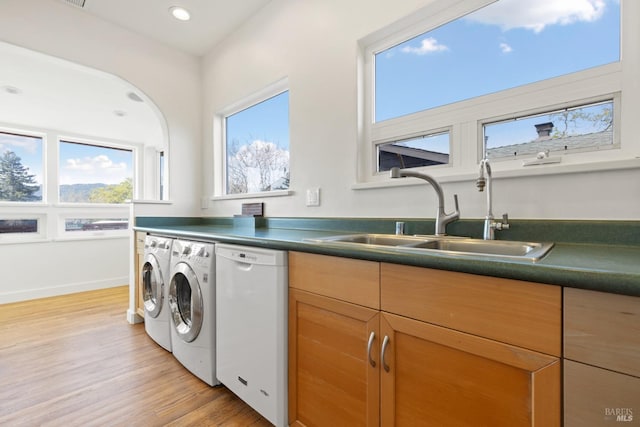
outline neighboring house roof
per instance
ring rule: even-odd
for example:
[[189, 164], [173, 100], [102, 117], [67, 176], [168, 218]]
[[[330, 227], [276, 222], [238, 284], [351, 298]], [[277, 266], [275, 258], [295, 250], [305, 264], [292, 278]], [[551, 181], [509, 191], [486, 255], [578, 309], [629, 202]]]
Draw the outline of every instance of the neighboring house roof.
[[612, 130], [607, 130], [588, 134], [553, 138], [554, 137], [541, 137], [529, 142], [487, 149], [488, 158], [499, 158], [529, 155], [534, 155], [540, 152], [544, 152], [548, 151], [555, 152], [566, 150], [587, 149], [592, 149], [599, 146], [613, 145], [613, 134]]
[[408, 147], [397, 143], [395, 144], [385, 144], [379, 146], [379, 168], [381, 171], [388, 170], [392, 167], [409, 168], [424, 166], [444, 164], [448, 164], [449, 160], [449, 155], [444, 153], [436, 152], [413, 147]]

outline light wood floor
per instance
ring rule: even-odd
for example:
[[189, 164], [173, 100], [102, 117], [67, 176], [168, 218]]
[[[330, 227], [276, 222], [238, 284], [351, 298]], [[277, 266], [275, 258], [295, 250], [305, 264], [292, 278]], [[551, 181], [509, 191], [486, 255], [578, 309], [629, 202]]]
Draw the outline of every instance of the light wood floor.
[[224, 387], [210, 387], [192, 375], [166, 351], [146, 335], [143, 324], [129, 325], [125, 315], [128, 304], [128, 287], [110, 289], [10, 304], [0, 305], [0, 426], [272, 426], [267, 421]]

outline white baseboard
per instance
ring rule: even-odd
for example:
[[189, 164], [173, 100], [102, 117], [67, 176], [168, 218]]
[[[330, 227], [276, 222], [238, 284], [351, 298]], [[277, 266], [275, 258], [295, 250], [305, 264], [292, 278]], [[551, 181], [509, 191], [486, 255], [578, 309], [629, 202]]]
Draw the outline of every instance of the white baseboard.
[[0, 304], [4, 304], [29, 300], [69, 294], [81, 292], [108, 288], [128, 285], [129, 280], [128, 276], [119, 277], [95, 281], [77, 283], [57, 286], [43, 286], [38, 288], [26, 289], [0, 293]]

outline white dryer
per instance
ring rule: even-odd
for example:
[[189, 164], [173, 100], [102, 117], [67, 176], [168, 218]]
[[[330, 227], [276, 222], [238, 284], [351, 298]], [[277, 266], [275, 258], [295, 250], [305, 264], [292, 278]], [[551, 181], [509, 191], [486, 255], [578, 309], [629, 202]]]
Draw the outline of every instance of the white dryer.
[[171, 277], [168, 295], [169, 304], [171, 315], [171, 334], [173, 354], [182, 365], [203, 381], [212, 386], [220, 383], [216, 380], [215, 345], [215, 255], [213, 243], [194, 242], [177, 239], [173, 242], [171, 258]]
[[145, 329], [148, 335], [157, 343], [168, 351], [172, 351], [171, 342], [170, 319], [168, 303], [168, 292], [170, 273], [171, 248], [173, 239], [151, 235], [147, 235], [145, 239], [144, 260], [142, 271], [143, 294]]

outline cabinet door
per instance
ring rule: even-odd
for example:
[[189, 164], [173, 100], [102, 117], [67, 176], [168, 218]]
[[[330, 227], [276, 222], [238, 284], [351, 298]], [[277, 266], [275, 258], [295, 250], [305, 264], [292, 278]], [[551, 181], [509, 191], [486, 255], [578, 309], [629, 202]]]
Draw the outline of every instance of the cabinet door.
[[[478, 426], [507, 427], [528, 426], [551, 427], [560, 425], [560, 363], [558, 358], [419, 321], [382, 312], [380, 327], [383, 339], [381, 359], [381, 426], [432, 426], [447, 427]], [[388, 338], [386, 347], [383, 341]]]
[[289, 424], [296, 426], [379, 426], [379, 373], [378, 366], [379, 344], [379, 312], [368, 308], [295, 289], [289, 290]]
[[627, 375], [572, 361], [564, 360], [564, 376], [565, 380], [564, 391], [564, 427], [599, 426], [640, 426], [640, 378]]

